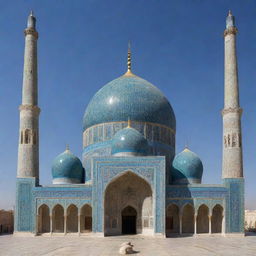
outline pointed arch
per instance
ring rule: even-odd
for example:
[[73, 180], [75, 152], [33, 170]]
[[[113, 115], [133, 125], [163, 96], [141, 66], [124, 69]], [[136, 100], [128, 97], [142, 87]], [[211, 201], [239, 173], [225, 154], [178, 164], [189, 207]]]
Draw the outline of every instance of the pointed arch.
[[212, 229], [212, 233], [221, 233], [222, 231], [223, 212], [223, 207], [219, 204], [217, 204], [213, 207], [212, 212], [211, 223]]
[[67, 211], [67, 232], [71, 233], [78, 232], [78, 209], [76, 205], [72, 204], [68, 206]]
[[171, 203], [173, 204], [169, 204], [166, 209], [166, 233], [179, 233], [180, 224], [179, 222], [179, 218], [180, 210], [177, 204]]
[[38, 209], [38, 233], [49, 233], [50, 231], [50, 211], [49, 207], [45, 204], [42, 204]]
[[198, 208], [197, 219], [197, 233], [209, 233], [209, 207], [204, 204], [203, 204]]
[[137, 211], [136, 226], [136, 233], [153, 233], [153, 204], [152, 189], [150, 184], [143, 178], [139, 175], [131, 171], [127, 171], [117, 176], [106, 186], [104, 197], [104, 231], [105, 235], [120, 235], [122, 232], [122, 218], [121, 213], [122, 209], [127, 206], [131, 206]]
[[182, 233], [194, 233], [194, 213], [195, 211], [193, 206], [189, 203], [186, 203], [182, 209]]
[[52, 211], [53, 227], [53, 232], [59, 233], [63, 233], [64, 231], [64, 208], [59, 204], [58, 204], [54, 206]]
[[92, 207], [88, 204], [83, 205], [83, 206], [80, 211], [80, 231], [81, 233], [85, 233], [92, 232]]

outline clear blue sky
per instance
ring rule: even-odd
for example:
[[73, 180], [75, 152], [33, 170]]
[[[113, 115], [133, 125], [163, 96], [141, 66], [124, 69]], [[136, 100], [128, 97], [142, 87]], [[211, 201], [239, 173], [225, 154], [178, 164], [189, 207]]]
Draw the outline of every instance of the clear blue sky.
[[236, 18], [237, 26], [239, 30], [237, 41], [241, 106], [244, 110], [242, 120], [244, 155], [244, 168], [246, 191], [246, 208], [256, 209], [256, 191], [255, 187], [256, 177], [256, 152], [255, 148], [256, 134], [256, 79], [255, 75], [256, 59], [256, 1], [190, 0], [185, 1], [157, 0], [82, 0], [6, 1], [0, 0], [0, 114], [1, 118], [0, 137], [0, 208], [12, 208], [14, 204], [19, 120], [18, 107], [21, 101], [24, 42], [23, 32], [30, 9], [33, 9], [36, 16], [39, 35], [38, 49], [39, 69], [39, 105], [41, 109], [40, 122], [40, 184], [51, 184], [51, 163], [55, 156], [64, 151], [66, 142], [70, 144], [71, 150], [80, 157], [82, 152], [82, 117], [89, 100], [104, 84], [126, 72], [126, 56], [128, 39], [132, 41], [132, 64], [134, 73], [153, 83], [164, 93], [171, 103], [175, 112], [177, 121], [176, 151], [180, 152], [188, 140], [189, 147], [201, 157], [204, 165], [203, 183], [221, 183], [222, 141], [222, 125], [221, 110], [223, 106], [223, 33], [227, 13], [230, 8]]

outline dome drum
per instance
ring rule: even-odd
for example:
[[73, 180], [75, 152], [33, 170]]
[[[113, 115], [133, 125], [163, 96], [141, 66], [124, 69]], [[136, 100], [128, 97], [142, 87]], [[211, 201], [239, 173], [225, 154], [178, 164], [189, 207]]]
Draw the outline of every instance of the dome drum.
[[[128, 126], [127, 120], [122, 122], [111, 122], [99, 124], [88, 128], [84, 131], [83, 136], [83, 148], [93, 144], [105, 141], [110, 140], [115, 136], [116, 132]], [[153, 124], [155, 123], [144, 122], [132, 121], [131, 126], [141, 133], [148, 141], [154, 141], [166, 144], [175, 147], [175, 131], [168, 127], [163, 125]]]

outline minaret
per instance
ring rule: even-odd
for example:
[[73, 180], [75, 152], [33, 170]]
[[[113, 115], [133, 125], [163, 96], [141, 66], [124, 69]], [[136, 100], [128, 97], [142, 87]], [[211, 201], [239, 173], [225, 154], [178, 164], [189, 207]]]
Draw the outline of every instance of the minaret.
[[36, 30], [36, 20], [32, 12], [31, 12], [28, 18], [27, 27], [24, 31], [25, 37], [25, 45], [24, 62], [23, 79], [22, 100], [22, 104], [19, 108], [20, 112], [20, 126], [19, 135], [18, 160], [17, 177], [22, 178], [35, 177], [38, 183], [39, 175], [39, 116], [40, 110], [38, 106], [37, 71], [37, 44], [38, 34]]
[[241, 120], [242, 109], [240, 108], [239, 101], [238, 75], [237, 70], [236, 42], [237, 29], [235, 26], [235, 19], [230, 10], [226, 20], [226, 28], [224, 32], [225, 52], [225, 83], [224, 108], [222, 112], [223, 120], [223, 155], [222, 178], [238, 178], [243, 177], [242, 145]]

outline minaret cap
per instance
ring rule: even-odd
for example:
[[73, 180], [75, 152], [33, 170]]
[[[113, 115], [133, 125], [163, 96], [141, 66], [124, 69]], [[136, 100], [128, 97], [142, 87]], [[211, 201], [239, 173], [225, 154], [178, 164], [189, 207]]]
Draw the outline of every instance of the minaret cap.
[[228, 15], [226, 19], [226, 27], [227, 29], [231, 27], [235, 27], [235, 18], [232, 14], [231, 10], [229, 10]]
[[27, 28], [31, 28], [36, 29], [36, 19], [33, 14], [33, 13], [32, 9], [28, 17], [27, 24]]

